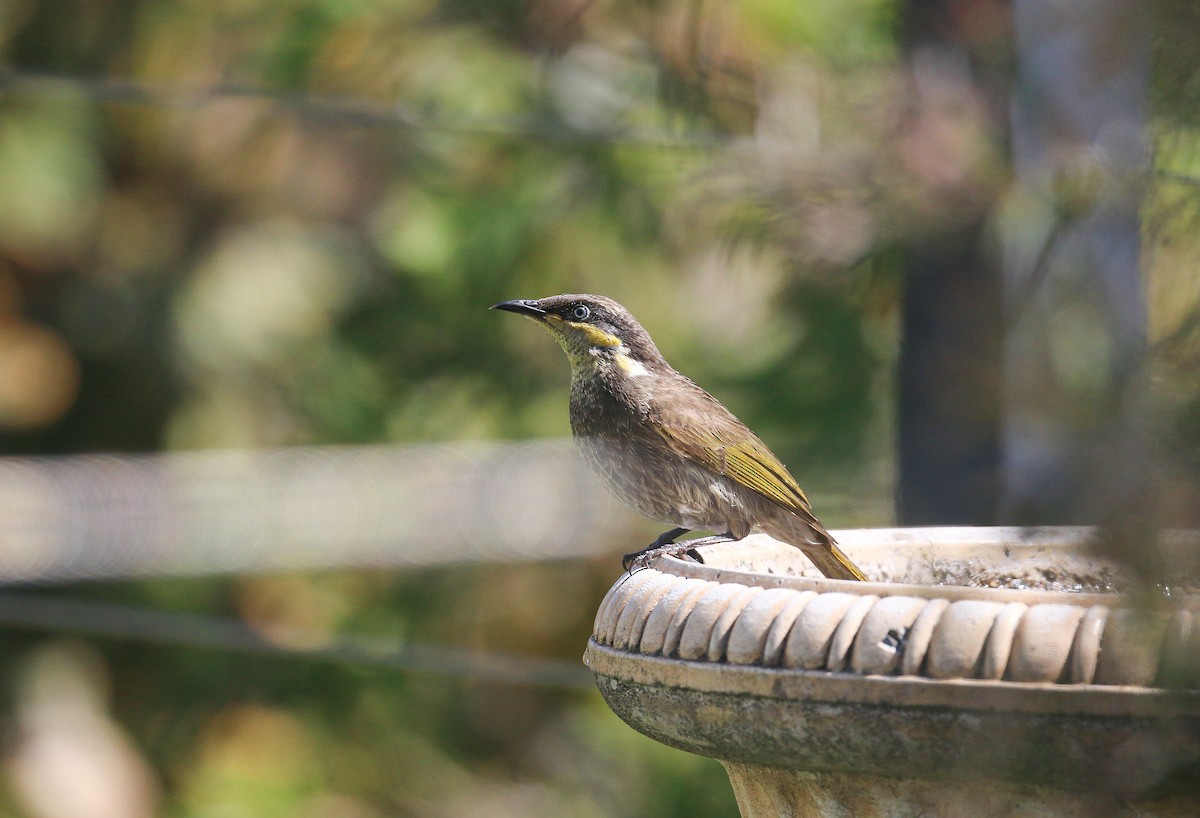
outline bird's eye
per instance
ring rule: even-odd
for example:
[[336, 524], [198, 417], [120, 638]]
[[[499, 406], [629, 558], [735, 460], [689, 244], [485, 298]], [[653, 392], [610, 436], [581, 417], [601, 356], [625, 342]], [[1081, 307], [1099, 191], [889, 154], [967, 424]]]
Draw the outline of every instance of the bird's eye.
[[570, 314], [573, 319], [577, 321], [584, 321], [592, 315], [589, 307], [583, 304], [578, 304], [571, 308]]

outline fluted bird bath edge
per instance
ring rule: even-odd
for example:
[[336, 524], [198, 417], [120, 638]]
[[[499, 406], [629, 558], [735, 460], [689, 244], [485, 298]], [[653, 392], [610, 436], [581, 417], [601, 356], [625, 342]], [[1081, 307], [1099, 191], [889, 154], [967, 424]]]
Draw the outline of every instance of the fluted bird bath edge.
[[[610, 708], [633, 728], [670, 746], [718, 759], [725, 766], [744, 818], [785, 816], [1200, 815], [1200, 671], [1196, 659], [1200, 636], [1200, 603], [1189, 595], [1133, 600], [1111, 589], [1123, 581], [1118, 569], [1088, 554], [1089, 529], [931, 528], [834, 532], [846, 551], [876, 582], [833, 581], [814, 576], [798, 550], [763, 537], [703, 548], [704, 564], [663, 557], [652, 567], [618, 579], [601, 604], [585, 657]], [[1195, 542], [1179, 544], [1178, 565], [1196, 566]]]

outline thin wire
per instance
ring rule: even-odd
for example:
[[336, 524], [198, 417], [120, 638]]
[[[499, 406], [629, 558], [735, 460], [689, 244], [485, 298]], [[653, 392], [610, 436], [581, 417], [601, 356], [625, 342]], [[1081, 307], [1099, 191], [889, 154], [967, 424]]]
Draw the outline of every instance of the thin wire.
[[52, 631], [173, 646], [207, 648], [254, 655], [268, 655], [468, 678], [498, 683], [570, 689], [595, 689], [591, 675], [582, 666], [564, 661], [419, 643], [398, 644], [393, 640], [344, 635], [333, 638], [327, 645], [311, 648], [285, 647], [270, 641], [238, 620], [23, 593], [0, 592], [0, 627]]
[[75, 94], [100, 104], [119, 104], [163, 109], [194, 110], [232, 100], [246, 100], [264, 103], [277, 115], [288, 116], [344, 127], [420, 130], [494, 138], [521, 139], [568, 144], [605, 144], [664, 149], [713, 149], [726, 142], [715, 136], [683, 133], [673, 134], [647, 130], [586, 131], [573, 128], [560, 120], [522, 116], [486, 119], [420, 114], [402, 103], [382, 105], [345, 97], [315, 97], [300, 93], [284, 93], [246, 86], [226, 85], [194, 90], [163, 88], [126, 79], [44, 73], [0, 66], [0, 93], [29, 96]]
[[1155, 175], [1164, 181], [1191, 186], [1200, 187], [1200, 177], [1193, 176], [1177, 172], [1164, 170], [1156, 170]]
[[[504, 119], [455, 118], [417, 113], [402, 103], [383, 105], [352, 99], [277, 92], [248, 86], [225, 85], [195, 90], [168, 89], [119, 78], [54, 74], [0, 66], [0, 95], [78, 94], [100, 104], [121, 104], [163, 109], [195, 110], [230, 100], [244, 99], [266, 103], [278, 114], [344, 127], [420, 130], [484, 137], [553, 142], [563, 144], [604, 144], [663, 149], [711, 150], [728, 144], [728, 140], [714, 135], [691, 133], [667, 133], [645, 130], [608, 131], [582, 131], [557, 120], [521, 116]], [[1164, 170], [1155, 170], [1153, 175], [1165, 181], [1200, 187], [1200, 177]]]

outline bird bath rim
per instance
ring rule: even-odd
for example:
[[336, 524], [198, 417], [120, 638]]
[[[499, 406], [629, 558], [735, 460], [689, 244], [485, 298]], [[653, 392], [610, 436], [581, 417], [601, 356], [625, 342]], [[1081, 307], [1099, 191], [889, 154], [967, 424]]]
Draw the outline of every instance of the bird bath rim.
[[[1023, 683], [1200, 688], [1200, 600], [1194, 595], [1132, 597], [1125, 594], [937, 585], [926, 582], [853, 582], [798, 575], [809, 565], [797, 549], [757, 535], [740, 542], [701, 547], [704, 564], [663, 556], [650, 567], [618, 578], [599, 607], [593, 632], [594, 644], [647, 656], [797, 671], [849, 672], [861, 676], [973, 679]], [[1085, 553], [1092, 529], [919, 528], [842, 531], [835, 533], [847, 552], [873, 576], [898, 579], [927, 578], [955, 571], [986, 575], [1000, 567], [1013, 576], [1050, 572], [1116, 570]], [[1195, 539], [1177, 535], [1178, 563], [1196, 559]]]
[[[798, 576], [779, 570], [803, 560], [796, 549], [759, 536], [738, 543], [704, 547], [705, 565], [661, 557], [652, 567], [618, 579], [601, 604], [584, 658], [609, 706], [632, 727], [667, 745], [723, 760], [734, 779], [733, 765], [853, 775], [1003, 780], [1064, 789], [1138, 793], [1166, 783], [1200, 791], [1200, 747], [1188, 737], [1200, 731], [1200, 615], [1193, 597], [1132, 598], [1128, 595], [831, 580]], [[989, 556], [1043, 559], [1081, 551], [1093, 532], [1088, 529], [968, 529], [940, 528], [833, 532], [848, 553], [871, 576], [903, 577], [911, 557], [926, 566], [929, 550], [953, 550], [987, 569]]]
[[[978, 584], [963, 584], [932, 576], [938, 572], [932, 562], [968, 564], [987, 570], [1036, 562], [1041, 569], [1063, 561], [1078, 569], [1086, 566], [1120, 575], [1120, 566], [1088, 553], [1098, 531], [1092, 527], [990, 527], [930, 526], [882, 529], [845, 529], [831, 532], [842, 548], [871, 568], [868, 582], [824, 578], [793, 548], [782, 546], [761, 533], [737, 542], [700, 547], [705, 564], [678, 557], [662, 557], [656, 567], [677, 576], [721, 582], [736, 582], [761, 587], [789, 587], [797, 590], [840, 591], [888, 596], [1056, 603], [1083, 606], [1129, 604], [1121, 590], [1072, 590], [1065, 587], [990, 587]], [[1171, 553], [1173, 564], [1182, 566], [1186, 576], [1193, 580], [1200, 577], [1200, 531], [1163, 531], [1163, 547]], [[785, 570], [778, 572], [737, 567], [749, 547], [775, 547]], [[1163, 594], [1177, 604], [1200, 609], [1200, 592]], [[1124, 576], [1124, 584], [1133, 585], [1133, 580]]]

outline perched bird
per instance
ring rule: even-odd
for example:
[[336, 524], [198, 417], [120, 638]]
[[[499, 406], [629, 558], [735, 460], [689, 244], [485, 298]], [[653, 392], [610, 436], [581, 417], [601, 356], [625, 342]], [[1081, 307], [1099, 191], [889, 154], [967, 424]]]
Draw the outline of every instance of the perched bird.
[[[765, 444], [716, 399], [668, 364], [647, 332], [624, 307], [607, 297], [583, 294], [566, 294], [534, 300], [510, 300], [491, 307], [529, 317], [549, 331], [566, 353], [571, 364], [570, 419], [574, 438], [589, 465], [620, 499], [647, 516], [679, 527], [665, 532], [644, 550], [625, 555], [624, 568], [644, 565], [661, 553], [684, 553], [703, 542], [739, 540], [757, 529], [801, 549], [827, 578], [862, 580], [866, 579], [813, 514], [803, 490]], [[723, 532], [715, 537], [674, 543], [677, 537], [697, 529]]]

